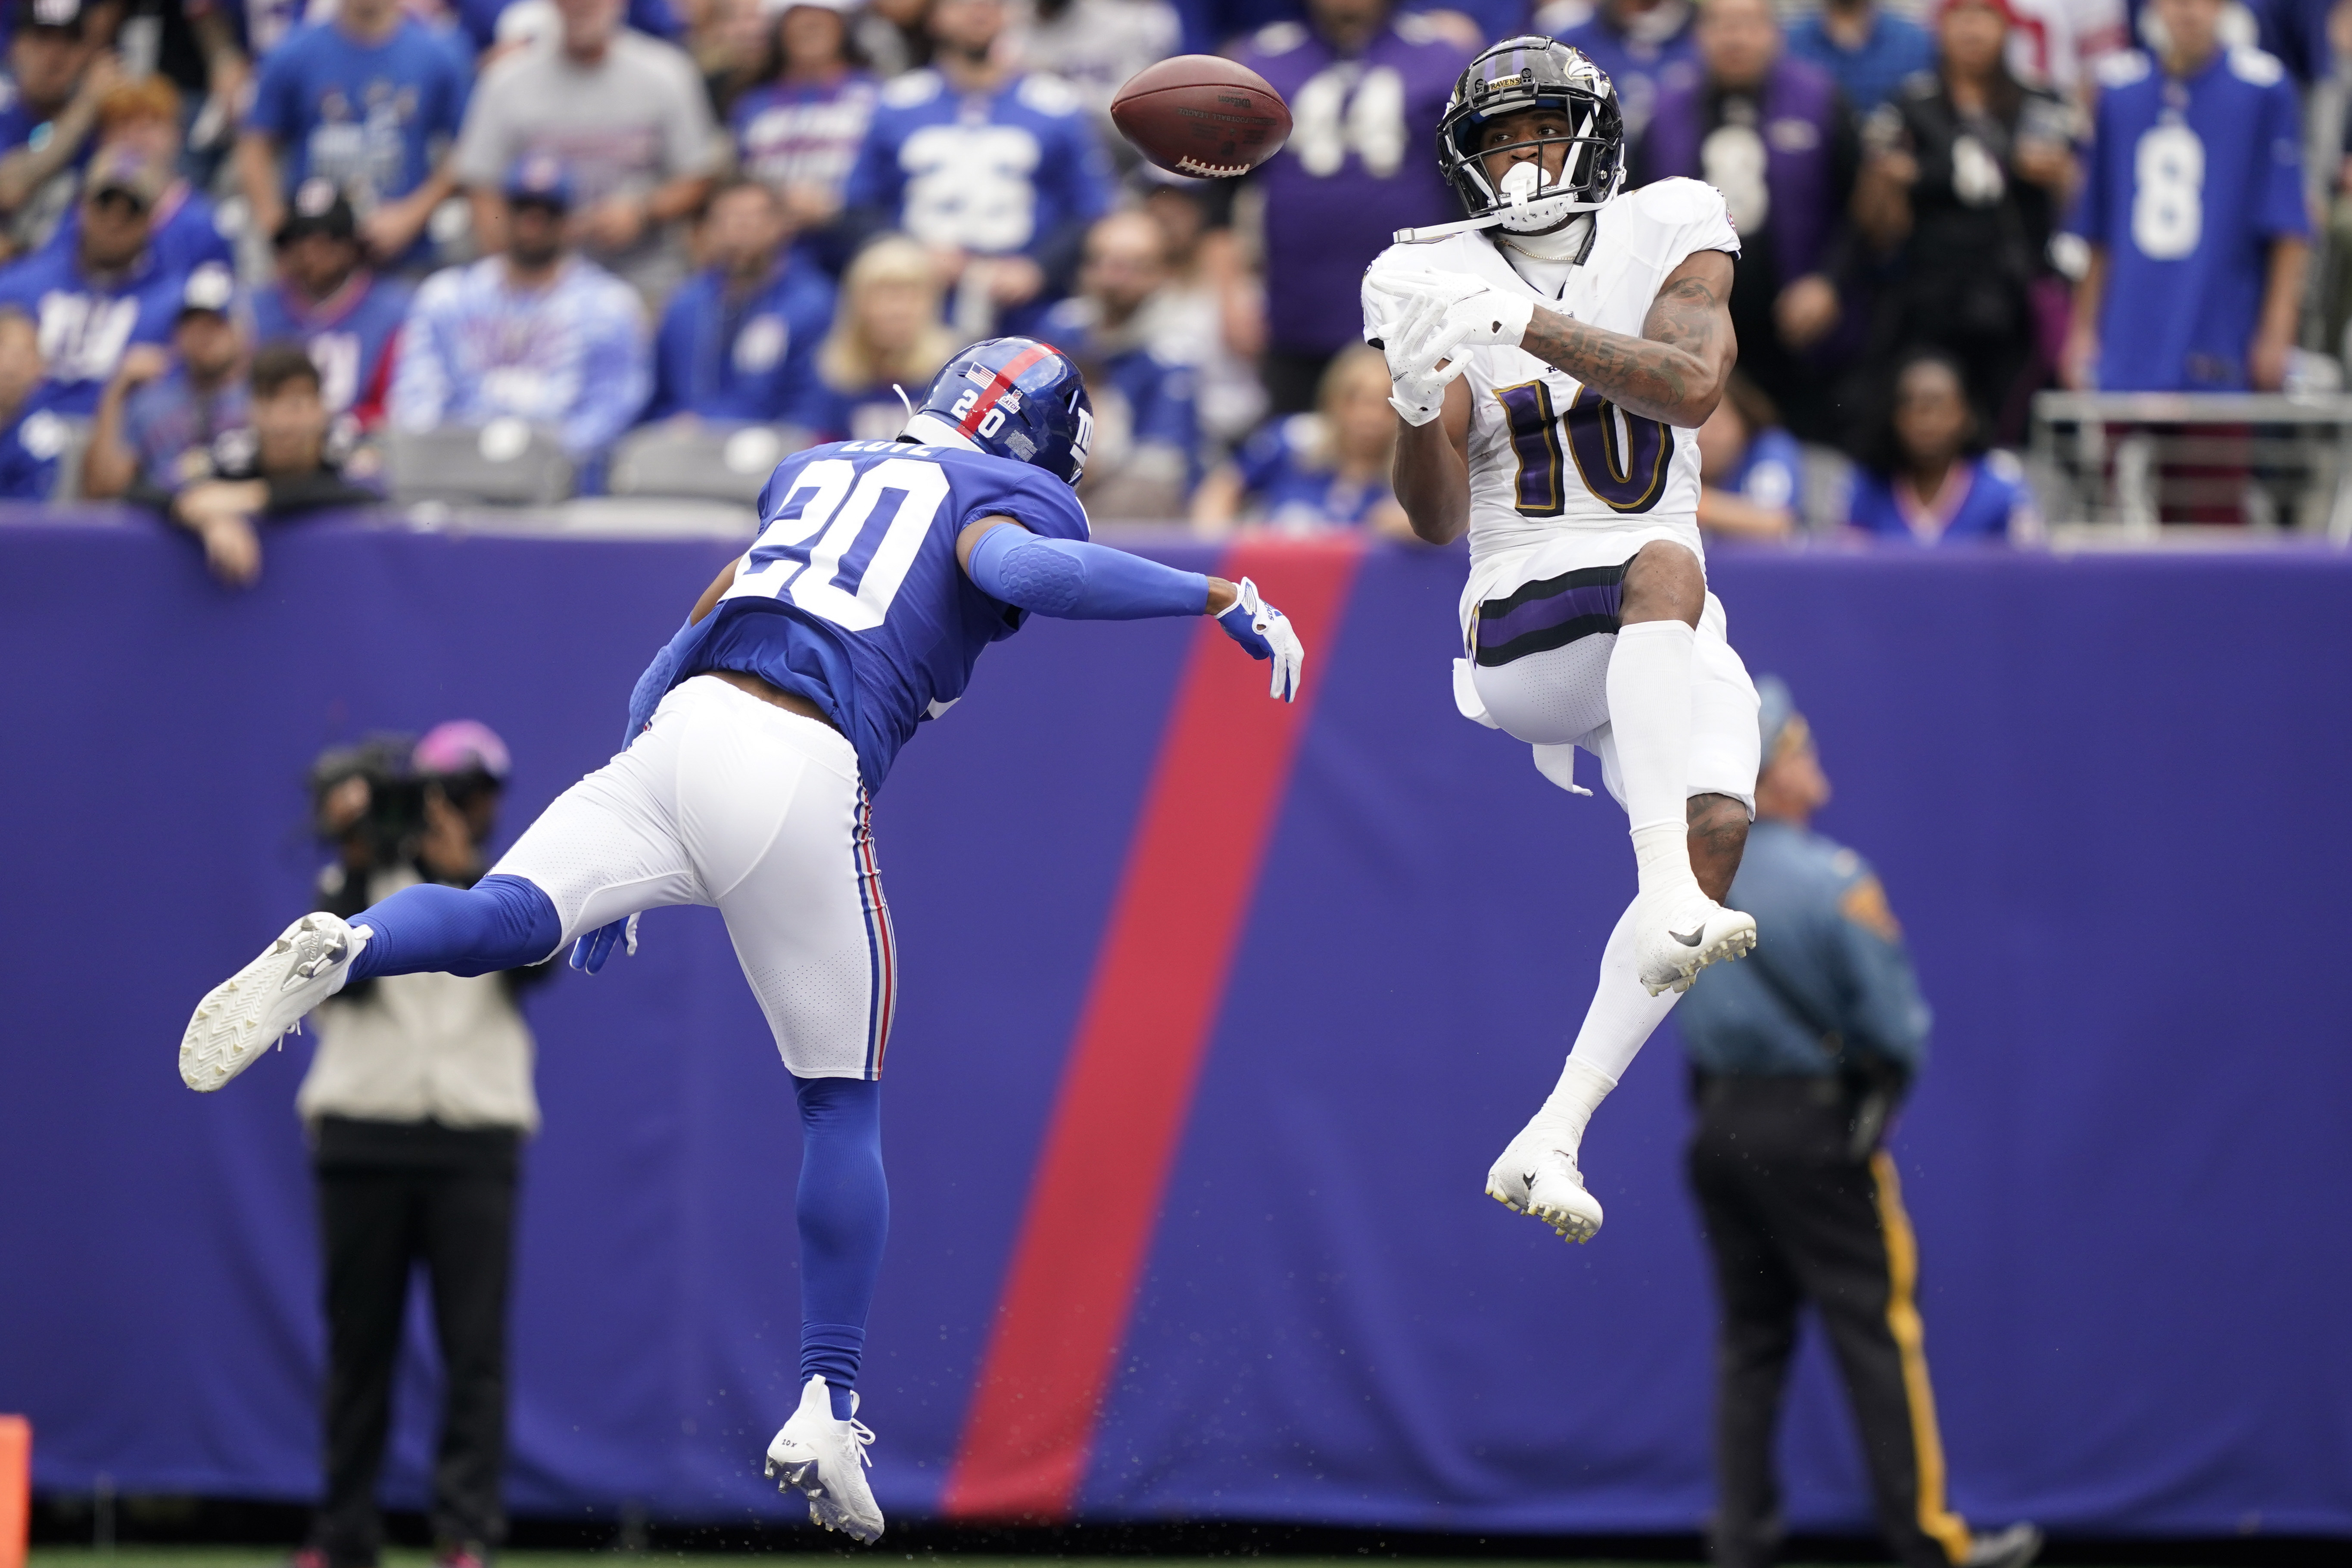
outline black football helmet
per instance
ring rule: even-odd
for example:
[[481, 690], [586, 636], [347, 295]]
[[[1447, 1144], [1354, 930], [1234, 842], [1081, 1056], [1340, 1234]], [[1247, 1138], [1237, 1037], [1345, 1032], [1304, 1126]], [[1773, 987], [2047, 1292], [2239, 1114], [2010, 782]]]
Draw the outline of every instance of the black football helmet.
[[[1499, 225], [1511, 232], [1538, 233], [1551, 229], [1576, 213], [1598, 209], [1614, 195], [1624, 179], [1624, 125], [1617, 96], [1608, 76], [1578, 50], [1549, 37], [1522, 36], [1491, 46], [1474, 59], [1457, 79], [1436, 134], [1440, 169], [1462, 199], [1473, 226]], [[1536, 172], [1530, 182], [1507, 172], [1505, 190], [1486, 175], [1484, 157], [1502, 149], [1480, 147], [1482, 130], [1496, 118], [1535, 109], [1560, 111], [1570, 126], [1567, 155], [1558, 180], [1545, 182], [1540, 160], [1525, 164]]]

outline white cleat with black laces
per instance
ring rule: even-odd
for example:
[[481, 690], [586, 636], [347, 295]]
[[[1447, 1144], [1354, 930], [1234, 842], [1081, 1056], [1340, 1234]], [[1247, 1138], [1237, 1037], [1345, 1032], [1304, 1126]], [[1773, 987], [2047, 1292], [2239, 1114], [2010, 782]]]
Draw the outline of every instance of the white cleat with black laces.
[[1639, 978], [1652, 996], [1685, 990], [1698, 973], [1708, 965], [1742, 956], [1753, 948], [1758, 934], [1753, 916], [1724, 906], [1706, 897], [1694, 883], [1679, 895], [1643, 894], [1635, 904], [1634, 953]]
[[370, 934], [353, 929], [337, 915], [321, 912], [304, 915], [287, 928], [260, 956], [205, 995], [184, 1032], [179, 1060], [184, 1082], [197, 1092], [215, 1092], [231, 1080], [290, 1030], [298, 1032], [301, 1019], [319, 1004], [342, 988], [352, 960], [365, 945]]
[[874, 1440], [874, 1432], [854, 1418], [857, 1396], [851, 1394], [853, 1416], [845, 1420], [833, 1416], [830, 1388], [822, 1377], [812, 1377], [805, 1383], [799, 1407], [772, 1440], [767, 1451], [766, 1475], [778, 1480], [780, 1490], [798, 1490], [808, 1498], [811, 1521], [869, 1545], [881, 1538], [886, 1524], [863, 1472], [872, 1462], [866, 1449]]
[[1489, 1171], [1486, 1193], [1515, 1212], [1527, 1214], [1549, 1225], [1565, 1240], [1575, 1244], [1591, 1240], [1604, 1222], [1602, 1207], [1585, 1187], [1577, 1163], [1577, 1140], [1565, 1126], [1540, 1113], [1513, 1140]]

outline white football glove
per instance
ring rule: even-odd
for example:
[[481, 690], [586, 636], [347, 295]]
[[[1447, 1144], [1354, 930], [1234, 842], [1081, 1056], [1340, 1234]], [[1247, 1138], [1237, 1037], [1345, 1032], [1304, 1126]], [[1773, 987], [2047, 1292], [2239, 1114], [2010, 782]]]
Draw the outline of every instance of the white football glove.
[[1461, 368], [1412, 364], [1401, 351], [1418, 302], [1412, 290], [1391, 286], [1391, 272], [1368, 267], [1360, 290], [1364, 340], [1383, 350], [1392, 382], [1391, 407], [1412, 426], [1425, 425], [1442, 412], [1445, 386], [1461, 373]]
[[1408, 364], [1431, 367], [1467, 346], [1519, 346], [1531, 321], [1534, 300], [1464, 273], [1384, 271], [1365, 280], [1367, 288], [1377, 288], [1395, 298], [1403, 319], [1397, 331], [1402, 340], [1392, 348], [1401, 350]]
[[1235, 602], [1216, 618], [1223, 630], [1255, 659], [1272, 661], [1270, 695], [1286, 703], [1296, 700], [1304, 662], [1303, 647], [1289, 619], [1261, 597], [1255, 583], [1246, 577], [1240, 580]]

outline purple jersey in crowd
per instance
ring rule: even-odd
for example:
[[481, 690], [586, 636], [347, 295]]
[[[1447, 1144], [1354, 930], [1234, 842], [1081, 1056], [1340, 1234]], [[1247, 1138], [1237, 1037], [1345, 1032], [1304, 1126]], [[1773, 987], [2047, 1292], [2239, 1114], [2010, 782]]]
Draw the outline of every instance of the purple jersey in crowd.
[[1239, 57], [1282, 94], [1293, 110], [1294, 131], [1283, 151], [1254, 175], [1265, 196], [1269, 343], [1276, 351], [1322, 356], [1356, 340], [1361, 327], [1359, 296], [1362, 272], [1399, 229], [1460, 218], [1459, 202], [1438, 171], [1431, 137], [1468, 55], [1417, 17], [1395, 17], [1358, 58], [1347, 59], [1301, 25], [1286, 23], [1262, 29]]
[[301, 343], [320, 375], [322, 396], [331, 413], [356, 413], [364, 425], [375, 422], [388, 392], [392, 351], [413, 296], [406, 285], [376, 277], [363, 269], [355, 272], [333, 295], [314, 303], [300, 298], [280, 281], [256, 292], [252, 306], [257, 342], [294, 341]]
[[2248, 387], [2246, 356], [2261, 308], [2272, 241], [2309, 235], [2302, 177], [2300, 112], [2294, 89], [2273, 57], [2242, 47], [2223, 50], [2193, 77], [2176, 83], [2140, 52], [2116, 56], [2102, 63], [2094, 134], [2074, 228], [2107, 253], [2109, 272], [2101, 306], [2098, 382], [2101, 391], [2233, 391]]

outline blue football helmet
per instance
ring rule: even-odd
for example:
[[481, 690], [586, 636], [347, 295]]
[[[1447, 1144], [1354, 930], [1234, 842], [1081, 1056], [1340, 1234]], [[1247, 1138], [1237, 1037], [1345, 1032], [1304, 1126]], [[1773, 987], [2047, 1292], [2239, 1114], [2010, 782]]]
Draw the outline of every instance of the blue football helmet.
[[1079, 371], [1060, 350], [1035, 340], [1010, 336], [974, 343], [949, 361], [905, 426], [900, 439], [932, 444], [961, 445], [1046, 469], [1075, 487], [1082, 477], [1094, 430], [1091, 402]]

